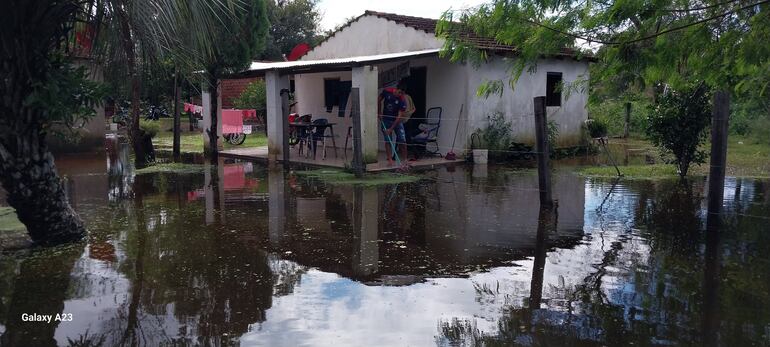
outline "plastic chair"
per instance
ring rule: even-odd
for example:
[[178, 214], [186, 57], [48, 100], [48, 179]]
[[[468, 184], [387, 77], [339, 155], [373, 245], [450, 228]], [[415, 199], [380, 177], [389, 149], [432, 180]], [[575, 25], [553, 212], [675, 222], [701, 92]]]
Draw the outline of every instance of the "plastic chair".
[[441, 156], [437, 142], [438, 133], [441, 123], [442, 107], [434, 107], [429, 109], [426, 114], [425, 121], [420, 126], [420, 132], [412, 137], [412, 143], [416, 145], [420, 149], [422, 153], [427, 153], [433, 155], [437, 155]]
[[[314, 127], [314, 131], [312, 133], [313, 155], [313, 159], [317, 158], [316, 157], [317, 147], [317, 142], [320, 141], [322, 142], [323, 150], [323, 158], [325, 159], [327, 155], [326, 146], [326, 139], [329, 138], [332, 140], [332, 145], [334, 148], [335, 159], [338, 157], [334, 133], [333, 130], [333, 125], [329, 123], [327, 119], [317, 119], [312, 122]], [[327, 129], [329, 129], [330, 134], [327, 135]]]

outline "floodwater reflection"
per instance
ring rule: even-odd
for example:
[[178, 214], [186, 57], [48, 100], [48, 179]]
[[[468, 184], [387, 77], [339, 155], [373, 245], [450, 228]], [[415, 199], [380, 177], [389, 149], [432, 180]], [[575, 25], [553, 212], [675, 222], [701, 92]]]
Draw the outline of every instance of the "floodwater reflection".
[[[490, 167], [483, 173], [462, 167], [440, 169], [419, 174], [425, 178], [415, 183], [366, 187], [329, 184], [253, 163], [224, 161], [199, 173], [137, 175], [126, 163], [123, 147], [116, 145], [94, 163], [78, 157], [57, 162], [67, 179], [68, 195], [89, 225], [88, 243], [53, 249], [0, 254], [0, 340], [3, 346], [112, 345], [376, 346], [573, 345], [683, 344], [760, 345], [770, 344], [770, 181], [729, 178], [725, 190], [725, 214], [718, 224], [707, 220], [704, 182], [589, 180], [562, 169], [554, 174], [555, 209], [539, 209], [536, 174], [530, 171]], [[70, 313], [74, 319], [50, 324], [20, 321], [22, 313]]]

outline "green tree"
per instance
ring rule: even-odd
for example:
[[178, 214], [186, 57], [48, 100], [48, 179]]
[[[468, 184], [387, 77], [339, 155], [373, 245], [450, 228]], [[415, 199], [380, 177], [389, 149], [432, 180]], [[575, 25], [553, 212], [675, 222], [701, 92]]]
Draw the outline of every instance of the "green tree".
[[[201, 63], [205, 72], [206, 84], [211, 96], [211, 129], [216, 129], [219, 121], [217, 116], [219, 79], [228, 74], [241, 71], [248, 67], [254, 57], [258, 56], [264, 49], [268, 32], [269, 24], [264, 0], [249, 0], [240, 4], [240, 8], [236, 9], [230, 25], [217, 27], [214, 33], [214, 40], [210, 48], [203, 57]], [[208, 149], [209, 158], [214, 165], [218, 160], [218, 150], [217, 146], [218, 136], [216, 131], [208, 131], [210, 145]]]
[[313, 46], [318, 40], [319, 26], [321, 15], [317, 6], [318, 0], [271, 0], [267, 2], [267, 8], [270, 27], [264, 52], [260, 55], [260, 59], [267, 60], [279, 61], [283, 60], [283, 54], [287, 54], [298, 44], [303, 43], [307, 43]]
[[683, 178], [687, 175], [691, 163], [703, 164], [708, 155], [701, 147], [707, 140], [707, 132], [711, 119], [710, 95], [704, 85], [699, 86], [674, 90], [668, 90], [658, 97], [657, 103], [651, 109], [648, 118], [647, 135], [654, 145], [660, 148], [667, 162], [676, 166], [678, 174]]
[[239, 109], [256, 109], [258, 117], [262, 118], [263, 124], [266, 124], [266, 84], [264, 80], [256, 80], [248, 85], [238, 97], [233, 100], [234, 106]]
[[482, 36], [493, 38], [500, 42], [517, 46], [517, 59], [512, 59], [511, 79], [515, 81], [525, 71], [536, 69], [538, 60], [544, 57], [573, 51], [580, 56], [580, 46], [588, 43], [600, 45], [597, 54], [601, 68], [592, 75], [593, 82], [604, 82], [601, 87], [613, 86], [620, 90], [663, 84], [677, 86], [689, 83], [695, 75], [710, 87], [718, 89], [730, 89], [740, 87], [738, 82], [751, 77], [757, 66], [766, 66], [770, 50], [765, 42], [770, 19], [766, 14], [770, 7], [766, 1], [729, 1], [710, 4], [692, 0], [588, 2], [582, 1], [535, 0], [510, 1], [496, 0], [489, 4], [459, 12], [446, 12], [437, 28], [438, 34], [446, 39], [443, 54], [455, 60], [483, 61], [488, 55], [463, 39], [469, 31]]

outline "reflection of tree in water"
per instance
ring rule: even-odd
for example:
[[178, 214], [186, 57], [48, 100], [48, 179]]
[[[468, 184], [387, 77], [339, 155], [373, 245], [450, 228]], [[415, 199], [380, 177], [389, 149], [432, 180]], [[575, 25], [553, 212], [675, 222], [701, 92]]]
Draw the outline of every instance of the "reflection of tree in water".
[[[137, 176], [135, 204], [129, 211], [129, 227], [122, 247], [125, 254], [118, 269], [130, 280], [127, 298], [110, 322], [106, 323], [101, 334], [108, 336], [108, 345], [156, 345], [162, 343], [216, 345], [236, 344], [239, 337], [249, 329], [249, 325], [265, 321], [265, 310], [271, 306], [275, 280], [281, 280], [278, 291], [291, 292], [299, 278], [300, 271], [285, 264], [276, 264], [245, 235], [221, 224], [201, 228], [204, 205], [199, 202], [182, 204], [176, 196], [165, 196], [167, 190], [179, 185], [160, 182], [156, 176]], [[159, 189], [162, 194], [147, 195], [159, 184], [168, 184], [167, 188]], [[271, 266], [281, 271], [274, 274]]]
[[[702, 322], [710, 313], [704, 312], [704, 251], [704, 213], [698, 192], [702, 183], [657, 182], [640, 184], [647, 190], [641, 197], [636, 217], [636, 226], [649, 244], [649, 254], [640, 257], [632, 245], [640, 239], [632, 235], [616, 238], [602, 253], [588, 275], [577, 285], [567, 290], [548, 291], [547, 309], [507, 306], [495, 334], [480, 332], [470, 320], [458, 319], [440, 322], [437, 340], [438, 345], [490, 346], [518, 344], [539, 346], [558, 345], [702, 344], [703, 340]], [[770, 252], [770, 241], [765, 222], [739, 215], [728, 218], [729, 224], [720, 229], [722, 251], [718, 252], [722, 270], [718, 301], [718, 322], [720, 343], [727, 345], [766, 344], [766, 328], [770, 318], [770, 285], [766, 280], [770, 267], [767, 256]], [[770, 217], [770, 208], [760, 200], [751, 212], [744, 210], [741, 214]]]
[[[83, 244], [74, 244], [49, 249], [33, 250], [31, 254], [20, 256], [20, 261], [17, 266], [15, 261], [3, 262], [3, 268], [0, 272], [5, 274], [0, 280], [4, 289], [0, 311], [0, 321], [5, 327], [5, 331], [0, 338], [0, 345], [7, 346], [57, 346], [54, 335], [60, 321], [51, 320], [51, 323], [22, 321], [22, 314], [56, 315], [63, 312], [64, 304], [70, 285], [70, 273], [76, 260], [83, 251]], [[8, 269], [14, 269], [15, 275], [7, 272]]]

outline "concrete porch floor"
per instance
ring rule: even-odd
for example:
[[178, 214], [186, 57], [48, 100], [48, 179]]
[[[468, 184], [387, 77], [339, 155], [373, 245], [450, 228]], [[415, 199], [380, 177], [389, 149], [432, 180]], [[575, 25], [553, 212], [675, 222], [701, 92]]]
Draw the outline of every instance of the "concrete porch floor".
[[[322, 166], [344, 168], [346, 163], [350, 162], [353, 154], [351, 149], [344, 150], [340, 148], [337, 149], [337, 156], [335, 159], [334, 148], [327, 148], [327, 156], [324, 160], [320, 147], [315, 160], [311, 157], [307, 158], [303, 155], [299, 156], [297, 148], [293, 148], [290, 152], [290, 161], [293, 163], [299, 163], [318, 166]], [[268, 153], [267, 146], [260, 147], [240, 148], [224, 150], [219, 153], [223, 156], [249, 160], [268, 162]], [[461, 163], [465, 160], [458, 159], [452, 161], [437, 157], [425, 157], [419, 160], [408, 162], [412, 167], [426, 169], [449, 164]], [[388, 166], [385, 151], [380, 151], [377, 163], [367, 165], [367, 171], [372, 172], [397, 170], [398, 166]]]

